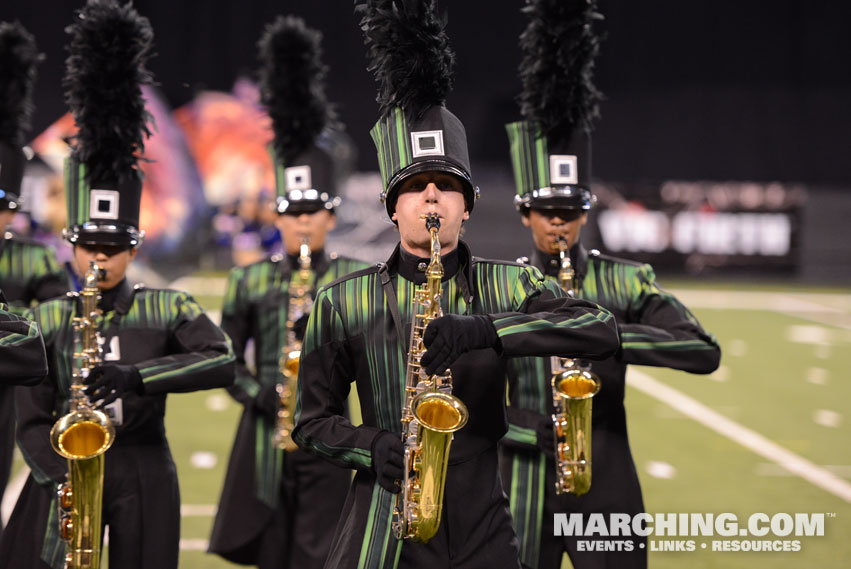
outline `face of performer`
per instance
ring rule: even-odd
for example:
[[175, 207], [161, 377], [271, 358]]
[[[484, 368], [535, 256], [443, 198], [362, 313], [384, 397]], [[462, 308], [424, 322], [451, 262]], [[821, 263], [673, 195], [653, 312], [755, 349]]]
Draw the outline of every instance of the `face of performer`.
[[336, 216], [330, 211], [323, 208], [314, 212], [286, 213], [279, 215], [276, 220], [276, 226], [281, 233], [287, 253], [291, 255], [299, 254], [300, 245], [304, 237], [308, 237], [310, 249], [314, 251], [322, 249], [328, 232], [336, 226]]
[[98, 282], [98, 288], [103, 291], [110, 290], [120, 283], [124, 277], [128, 266], [137, 254], [137, 249], [119, 245], [87, 244], [75, 244], [74, 249], [74, 259], [78, 274], [84, 275], [89, 267], [90, 261], [94, 260], [100, 268], [106, 270], [106, 278]]
[[462, 182], [452, 174], [435, 171], [416, 174], [404, 180], [398, 192], [395, 210], [392, 219], [397, 222], [402, 247], [408, 252], [421, 257], [431, 256], [431, 244], [430, 235], [425, 226], [424, 214], [434, 212], [438, 214], [441, 223], [438, 235], [442, 254], [448, 253], [457, 247], [462, 223], [470, 217], [465, 204]]
[[15, 210], [4, 209], [0, 211], [0, 232], [3, 232], [8, 225], [10, 225], [15, 214]]
[[559, 253], [558, 237], [563, 236], [569, 249], [575, 244], [579, 237], [581, 229], [587, 222], [587, 211], [573, 209], [533, 209], [521, 217], [522, 223], [527, 227], [531, 228], [534, 244], [541, 252], [554, 253]]

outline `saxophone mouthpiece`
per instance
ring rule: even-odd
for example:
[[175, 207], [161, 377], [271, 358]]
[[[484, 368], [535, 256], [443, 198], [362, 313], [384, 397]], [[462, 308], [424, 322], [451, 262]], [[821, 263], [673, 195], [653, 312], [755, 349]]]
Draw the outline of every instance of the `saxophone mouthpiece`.
[[435, 229], [440, 230], [440, 221], [439, 217], [437, 213], [431, 213], [422, 215], [426, 221], [426, 229], [430, 231], [434, 228]]

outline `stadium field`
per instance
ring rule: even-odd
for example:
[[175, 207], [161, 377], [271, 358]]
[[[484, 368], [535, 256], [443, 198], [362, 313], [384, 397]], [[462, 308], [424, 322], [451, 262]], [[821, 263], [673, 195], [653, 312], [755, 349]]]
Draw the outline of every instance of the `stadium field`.
[[[723, 351], [721, 369], [705, 377], [647, 367], [635, 367], [628, 378], [627, 407], [632, 449], [643, 487], [646, 510], [652, 514], [735, 514], [742, 528], [752, 514], [824, 514], [824, 536], [749, 537], [701, 536], [660, 537], [651, 535], [650, 568], [757, 568], [848, 567], [851, 561], [851, 384], [847, 383], [851, 360], [851, 296], [847, 291], [815, 288], [677, 282], [671, 288], [719, 340]], [[179, 471], [183, 504], [181, 567], [185, 569], [210, 569], [234, 566], [204, 553], [240, 410], [223, 390], [169, 396], [166, 427]], [[224, 285], [222, 276], [199, 276], [174, 284], [189, 289], [216, 318]], [[713, 541], [799, 540], [800, 552], [713, 552]], [[662, 551], [666, 543], [693, 540], [694, 551]], [[25, 470], [18, 459], [13, 484], [22, 484]], [[3, 506], [4, 518], [12, 509], [8, 499]]]

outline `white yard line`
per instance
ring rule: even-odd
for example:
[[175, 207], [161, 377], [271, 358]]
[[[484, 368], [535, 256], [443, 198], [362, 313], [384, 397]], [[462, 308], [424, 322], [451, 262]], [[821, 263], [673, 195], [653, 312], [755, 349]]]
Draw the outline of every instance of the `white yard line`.
[[4, 526], [7, 524], [16, 503], [19, 495], [23, 488], [30, 470], [25, 464], [9, 481], [3, 495], [2, 506], [0, 506], [0, 514]]
[[180, 542], [180, 551], [200, 551], [204, 552], [208, 549], [209, 542], [208, 540], [199, 538], [181, 538], [179, 544]]
[[692, 419], [723, 436], [743, 446], [758, 455], [780, 466], [820, 488], [846, 501], [851, 504], [851, 484], [824, 468], [784, 448], [760, 434], [711, 409], [697, 400], [673, 388], [638, 370], [629, 369], [626, 384], [672, 407]]

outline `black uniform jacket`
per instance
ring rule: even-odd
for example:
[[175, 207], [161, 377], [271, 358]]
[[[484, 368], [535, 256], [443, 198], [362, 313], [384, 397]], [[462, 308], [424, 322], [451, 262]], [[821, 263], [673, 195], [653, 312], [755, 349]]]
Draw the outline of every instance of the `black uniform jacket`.
[[[99, 319], [99, 328], [104, 341], [105, 363], [133, 364], [139, 371], [144, 385], [144, 396], [129, 392], [122, 396], [122, 424], [116, 427], [116, 445], [152, 444], [165, 443], [164, 419], [166, 394], [170, 392], [185, 392], [231, 385], [234, 374], [234, 356], [228, 339], [188, 294], [182, 292], [132, 287], [126, 280], [105, 294], [101, 305], [105, 311]], [[55, 421], [68, 410], [68, 389], [73, 365], [74, 335], [71, 319], [79, 314], [79, 299], [75, 293], [44, 303], [27, 313], [37, 322], [43, 335], [47, 351], [49, 374], [37, 387], [17, 390], [16, 404], [18, 422], [17, 441], [38, 483], [59, 482], [65, 478], [68, 463], [51, 448], [48, 435]]]
[[39, 382], [47, 373], [47, 367], [45, 350], [42, 338], [35, 323], [13, 314], [9, 312], [2, 292], [0, 292], [0, 385], [33, 385]]
[[[510, 363], [509, 430], [502, 442], [501, 468], [521, 549], [521, 559], [526, 566], [537, 567], [542, 540], [562, 540], [553, 536], [552, 519], [540, 519], [544, 501], [556, 512], [637, 514], [644, 511], [638, 478], [629, 446], [624, 402], [627, 364], [667, 367], [695, 373], [710, 373], [719, 366], [720, 349], [715, 338], [704, 330], [690, 311], [672, 295], [659, 287], [651, 266], [587, 251], [578, 242], [570, 251], [575, 274], [575, 293], [577, 297], [597, 303], [611, 312], [617, 321], [622, 346], [612, 357], [590, 363], [590, 370], [600, 377], [602, 386], [592, 403], [592, 453], [593, 472], [591, 490], [581, 498], [568, 494], [557, 496], [554, 489], [554, 459], [542, 452], [538, 435], [545, 429], [551, 429], [554, 408], [551, 384], [551, 361], [543, 358], [519, 358]], [[560, 263], [557, 257], [536, 251], [529, 263], [544, 272], [546, 278], [555, 284]], [[647, 550], [636, 548], [634, 554], [644, 556]]]
[[[415, 282], [425, 280], [416, 259], [411, 263], [398, 247], [385, 266], [362, 270], [326, 286], [319, 294], [307, 326], [300, 371], [296, 439], [299, 445], [341, 466], [358, 468], [355, 485], [338, 528], [340, 536], [329, 555], [329, 561], [366, 551], [365, 566], [389, 566], [401, 546], [388, 531], [394, 497], [376, 484], [372, 462], [372, 442], [384, 431], [401, 434], [400, 414], [403, 402], [407, 350], [412, 318], [412, 298]], [[533, 355], [570, 355], [592, 358], [607, 357], [617, 349], [617, 333], [611, 314], [590, 302], [557, 297], [544, 283], [538, 270], [514, 263], [473, 259], [465, 243], [444, 257], [445, 273], [441, 303], [444, 313], [489, 315], [500, 339], [500, 352], [492, 348], [468, 352], [451, 365], [453, 393], [469, 407], [468, 425], [456, 433], [450, 451], [449, 465], [463, 462], [493, 448], [507, 430], [505, 403], [507, 364], [511, 357]], [[356, 384], [362, 409], [363, 425], [355, 427], [341, 413], [352, 382]], [[476, 480], [468, 480], [471, 492], [476, 492]], [[482, 476], [498, 476], [495, 471]]]

